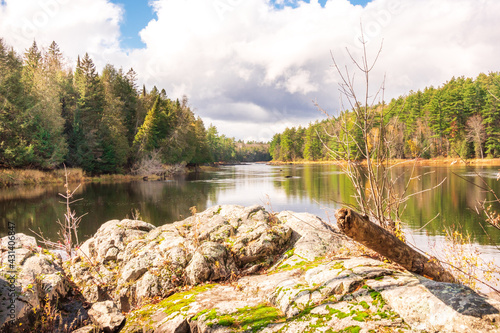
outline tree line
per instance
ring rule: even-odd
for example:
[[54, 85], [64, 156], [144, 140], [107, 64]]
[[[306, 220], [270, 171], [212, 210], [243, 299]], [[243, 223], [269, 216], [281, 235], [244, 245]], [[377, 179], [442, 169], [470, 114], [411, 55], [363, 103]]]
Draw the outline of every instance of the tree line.
[[[126, 71], [107, 64], [100, 74], [88, 53], [78, 59], [74, 70], [65, 65], [64, 57], [55, 41], [45, 50], [40, 50], [36, 42], [20, 56], [0, 38], [0, 168], [23, 168], [54, 169], [64, 164], [74, 167], [79, 167], [89, 174], [129, 172], [133, 165], [144, 159], [156, 158], [160, 163], [169, 164], [179, 163], [196, 164], [224, 161], [229, 162], [266, 157], [255, 153], [255, 147], [218, 134], [214, 125], [206, 129], [201, 118], [196, 116], [188, 104], [187, 97], [175, 100], [168, 97], [164, 89], [160, 90], [155, 86], [149, 92], [144, 85], [140, 90], [137, 85], [137, 75], [133, 69]], [[269, 157], [266, 146], [261, 144], [259, 150]]]
[[[430, 87], [392, 99], [390, 103], [371, 106], [369, 110], [376, 119], [369, 131], [368, 145], [371, 150], [370, 142], [386, 141], [392, 158], [402, 159], [415, 158], [455, 157], [470, 158], [500, 157], [500, 72], [486, 74], [480, 73], [476, 79], [461, 77], [453, 78], [438, 88]], [[361, 139], [360, 121], [352, 111], [346, 110], [335, 117], [309, 124], [307, 127], [288, 128], [274, 136], [270, 144], [270, 153], [274, 160], [288, 161], [301, 160], [329, 160], [343, 157], [349, 149], [351, 156], [356, 156], [356, 152], [364, 151], [365, 146]], [[350, 146], [346, 148], [338, 142], [338, 138], [349, 137]]]

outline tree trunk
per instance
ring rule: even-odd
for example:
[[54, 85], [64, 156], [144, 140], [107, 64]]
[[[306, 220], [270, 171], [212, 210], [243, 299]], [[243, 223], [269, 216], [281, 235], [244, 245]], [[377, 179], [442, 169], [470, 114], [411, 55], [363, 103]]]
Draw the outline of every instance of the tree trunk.
[[456, 283], [456, 279], [447, 271], [441, 265], [438, 261], [428, 258], [410, 247], [388, 231], [370, 221], [368, 217], [363, 216], [348, 208], [342, 208], [335, 213], [339, 228], [348, 236], [354, 240], [375, 251], [387, 258], [399, 264], [411, 272], [428, 277], [436, 281]]

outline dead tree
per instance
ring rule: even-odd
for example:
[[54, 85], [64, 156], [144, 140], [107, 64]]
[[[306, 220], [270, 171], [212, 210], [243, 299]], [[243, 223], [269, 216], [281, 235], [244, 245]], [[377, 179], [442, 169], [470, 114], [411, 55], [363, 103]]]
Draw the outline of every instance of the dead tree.
[[361, 56], [358, 61], [348, 49], [348, 55], [353, 64], [354, 69], [361, 73], [363, 85], [358, 91], [355, 81], [355, 74], [346, 67], [342, 70], [332, 53], [333, 66], [340, 78], [339, 88], [343, 101], [349, 103], [347, 108], [342, 105], [342, 112], [338, 118], [329, 119], [341, 129], [332, 134], [332, 138], [337, 144], [339, 151], [330, 150], [333, 156], [344, 161], [343, 169], [353, 186], [356, 203], [355, 208], [360, 214], [349, 208], [343, 208], [336, 213], [337, 222], [341, 230], [349, 237], [415, 273], [426, 276], [438, 281], [455, 282], [455, 278], [434, 259], [430, 259], [406, 244], [400, 221], [405, 202], [412, 196], [432, 189], [426, 189], [417, 193], [409, 193], [410, 183], [419, 177], [414, 177], [415, 163], [408, 178], [404, 180], [400, 172], [394, 171], [395, 165], [390, 162], [391, 153], [400, 138], [390, 134], [393, 125], [389, 121], [388, 112], [392, 114], [399, 110], [388, 110], [384, 103], [385, 77], [377, 88], [372, 92], [370, 75], [382, 51], [382, 44], [371, 63], [368, 59], [366, 44], [361, 24]]
[[428, 277], [436, 281], [456, 283], [456, 279], [446, 270], [441, 265], [436, 259], [427, 257], [406, 244], [389, 231], [370, 221], [368, 217], [361, 215], [351, 209], [343, 208], [336, 212], [337, 223], [339, 227], [347, 236], [402, 266], [411, 272]]
[[[332, 53], [333, 67], [340, 78], [339, 87], [343, 103], [347, 103], [347, 107], [341, 105], [343, 112], [336, 118], [328, 116], [337, 130], [331, 133], [332, 141], [336, 143], [338, 150], [330, 149], [325, 142], [325, 146], [335, 158], [343, 161], [342, 167], [353, 187], [356, 204], [354, 208], [362, 214], [368, 216], [382, 227], [404, 240], [404, 235], [401, 225], [401, 216], [405, 208], [405, 204], [412, 196], [432, 189], [425, 189], [417, 193], [410, 193], [410, 185], [420, 177], [414, 175], [416, 158], [407, 179], [397, 168], [401, 163], [395, 164], [390, 161], [395, 147], [402, 139], [390, 133], [394, 126], [389, 120], [395, 118], [388, 116], [401, 110], [389, 110], [384, 102], [385, 76], [379, 86], [375, 89], [371, 89], [372, 81], [371, 74], [382, 51], [382, 44], [375, 55], [373, 62], [368, 60], [367, 44], [363, 34], [363, 26], [361, 25], [361, 54], [359, 60], [347, 49], [348, 58], [353, 64], [354, 71], [341, 67]], [[362, 85], [355, 84], [355, 74], [361, 74]], [[315, 104], [321, 111], [328, 115], [322, 108]]]

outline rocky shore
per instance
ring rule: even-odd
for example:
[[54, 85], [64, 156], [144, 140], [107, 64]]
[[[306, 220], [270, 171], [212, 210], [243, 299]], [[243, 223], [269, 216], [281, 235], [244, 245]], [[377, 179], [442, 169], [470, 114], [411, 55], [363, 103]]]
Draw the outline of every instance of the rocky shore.
[[[137, 220], [113, 220], [102, 225], [96, 233], [80, 247], [72, 260], [63, 262], [59, 256], [38, 247], [34, 238], [17, 233], [13, 252], [7, 236], [1, 242], [0, 302], [0, 331], [5, 332], [177, 332], [496, 332], [500, 332], [500, 303], [461, 285], [437, 282], [412, 274], [397, 266], [368, 257], [367, 251], [339, 232], [337, 228], [310, 214], [289, 212], [271, 213], [262, 207], [216, 206], [181, 221], [159, 227]], [[15, 297], [11, 291], [11, 259], [15, 259]]]

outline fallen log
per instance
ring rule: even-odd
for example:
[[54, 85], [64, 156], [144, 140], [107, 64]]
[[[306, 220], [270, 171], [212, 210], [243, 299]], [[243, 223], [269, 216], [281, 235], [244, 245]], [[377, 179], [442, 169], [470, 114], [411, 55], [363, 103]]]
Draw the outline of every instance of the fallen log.
[[445, 270], [437, 260], [429, 258], [410, 247], [391, 233], [378, 225], [370, 221], [368, 217], [361, 215], [351, 209], [343, 208], [336, 212], [337, 223], [339, 227], [347, 236], [402, 266], [411, 272], [424, 276], [429, 277], [435, 281], [456, 283], [456, 280], [452, 274]]

